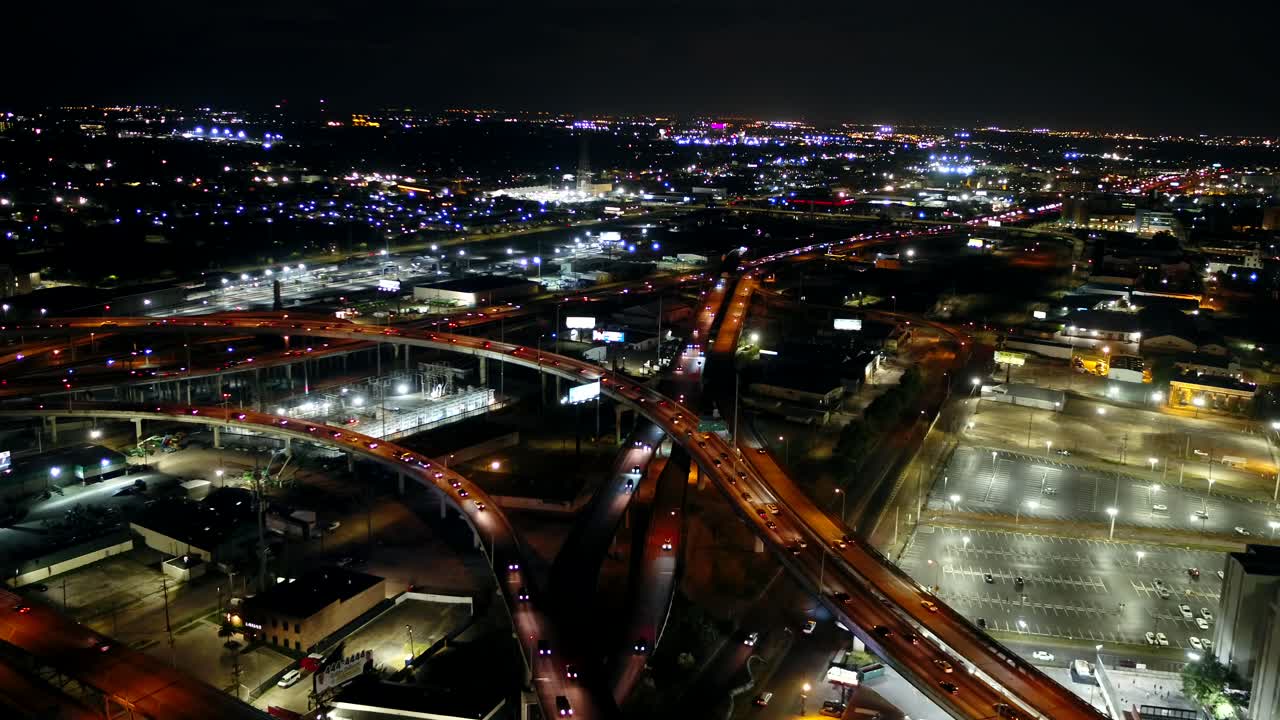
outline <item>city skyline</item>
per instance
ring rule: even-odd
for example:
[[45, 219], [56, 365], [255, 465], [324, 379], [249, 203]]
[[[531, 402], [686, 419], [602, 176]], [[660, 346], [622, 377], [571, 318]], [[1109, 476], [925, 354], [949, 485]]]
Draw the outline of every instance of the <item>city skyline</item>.
[[1160, 14], [1100, 5], [1074, 5], [1068, 13], [1049, 7], [919, 8], [907, 17], [895, 8], [811, 8], [760, 4], [690, 8], [657, 2], [638, 9], [591, 9], [573, 1], [536, 7], [502, 2], [481, 10], [459, 3], [357, 14], [287, 0], [262, 8], [173, 7], [147, 3], [109, 9], [86, 5], [65, 13], [35, 6], [20, 6], [0, 34], [15, 58], [40, 58], [8, 77], [7, 103], [47, 104], [135, 102], [269, 107], [283, 100], [303, 104], [323, 98], [343, 109], [410, 105], [428, 110], [472, 106], [604, 114], [742, 115], [823, 123], [850, 122], [1111, 129], [1179, 133], [1266, 134], [1280, 130], [1265, 98], [1269, 74], [1264, 29], [1274, 25], [1274, 9], [1251, 10], [1250, 22], [1237, 22], [1233, 14]]

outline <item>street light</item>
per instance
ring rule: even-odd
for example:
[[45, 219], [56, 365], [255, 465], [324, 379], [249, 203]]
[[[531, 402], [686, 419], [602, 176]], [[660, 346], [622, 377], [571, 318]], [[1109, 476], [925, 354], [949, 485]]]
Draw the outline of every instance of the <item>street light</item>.
[[[1039, 503], [1034, 500], [1027, 500], [1026, 505], [1030, 511], [1033, 511], [1039, 507]], [[1015, 517], [1015, 525], [1017, 525], [1020, 517], [1021, 505], [1019, 505], [1016, 510]]]
[[1271, 538], [1274, 539], [1276, 530], [1280, 527], [1280, 522], [1273, 520], [1268, 521], [1268, 525], [1271, 530]]
[[967, 553], [967, 547], [971, 540], [970, 536], [962, 536], [962, 545], [963, 543], [962, 551]]
[[1101, 416], [1105, 416], [1106, 414], [1106, 408], [1102, 407], [1097, 407], [1096, 410], [1097, 414]]
[[1154, 472], [1155, 467], [1158, 462], [1158, 459], [1153, 457], [1148, 457], [1148, 461], [1151, 467], [1151, 470]]
[[1137, 551], [1136, 553], [1138, 560], [1138, 565], [1140, 568], [1143, 557], [1145, 556], [1145, 551]]
[[1106, 508], [1106, 513], [1111, 517], [1110, 524], [1109, 541], [1114, 539], [1114, 535], [1115, 519], [1119, 512], [1117, 508], [1113, 507]]
[[958, 504], [962, 498], [959, 494], [953, 494], [948, 497], [951, 502], [953, 511], [957, 510]]
[[1053, 444], [1051, 440], [1047, 440], [1045, 441], [1046, 447], [1046, 457], [1048, 457], [1049, 456], [1052, 445]]
[[1018, 619], [1017, 624], [1021, 632], [1026, 632], [1027, 627], [1027, 623], [1022, 619]]

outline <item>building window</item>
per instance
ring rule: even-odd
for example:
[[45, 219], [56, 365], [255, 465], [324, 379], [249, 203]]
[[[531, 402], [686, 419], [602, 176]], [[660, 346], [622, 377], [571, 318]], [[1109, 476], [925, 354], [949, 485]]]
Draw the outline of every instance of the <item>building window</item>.
[[276, 618], [273, 617], [271, 620], [271, 625], [274, 629], [278, 626], [278, 622]]
[[276, 635], [272, 635], [272, 639], [271, 641], [273, 645], [278, 645], [278, 636]]
[[300, 641], [295, 641], [295, 650], [299, 651], [301, 650]]
[[294, 625], [294, 632], [300, 634], [300, 624], [296, 623]]

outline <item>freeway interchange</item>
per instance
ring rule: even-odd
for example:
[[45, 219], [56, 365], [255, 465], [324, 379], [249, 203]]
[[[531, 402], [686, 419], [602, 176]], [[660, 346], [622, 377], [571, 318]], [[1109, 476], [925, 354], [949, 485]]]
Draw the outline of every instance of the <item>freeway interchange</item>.
[[[293, 319], [284, 314], [275, 319], [210, 316], [195, 318], [115, 318], [110, 321], [114, 332], [288, 334], [344, 340], [366, 340], [404, 344], [495, 359], [580, 382], [601, 381], [602, 392], [648, 418], [681, 445], [717, 484], [739, 514], [803, 582], [823, 591], [825, 599], [850, 626], [860, 628], [865, 640], [916, 682], [918, 687], [959, 718], [999, 717], [1002, 707], [1023, 707], [1028, 716], [1062, 719], [1099, 717], [1090, 706], [990, 639], [940, 602], [935, 613], [922, 604], [933, 597], [869, 548], [856, 541], [833, 547], [831, 543], [848, 532], [842, 523], [820, 510], [793, 484], [781, 468], [753, 446], [733, 447], [717, 435], [696, 433], [697, 414], [652, 389], [606, 371], [593, 364], [521, 346], [474, 337], [428, 331]], [[61, 318], [50, 322], [6, 326], [3, 332], [64, 335], [102, 331], [102, 318]], [[523, 646], [535, 647], [553, 631], [529, 605], [512, 613]], [[552, 712], [564, 678], [558, 655], [534, 657], [535, 675], [544, 676], [537, 664], [551, 662], [549, 683], [535, 683], [544, 711]], [[602, 694], [582, 692], [574, 704], [579, 717], [602, 717], [609, 714], [610, 698], [596, 706], [590, 701]], [[942, 673], [934, 660], [963, 658], [970, 672]], [[502, 559], [515, 557], [516, 547], [504, 543], [493, 550], [501, 572]], [[511, 595], [523, 584], [518, 577], [499, 578], [506, 594]], [[769, 501], [779, 504], [777, 516], [762, 510]], [[27, 410], [52, 414], [70, 412], [50, 407]], [[848, 592], [851, 602], [845, 602], [826, 593]], [[953, 683], [958, 692], [950, 692], [941, 682]], [[320, 443], [340, 439], [314, 436]], [[497, 512], [487, 514], [499, 523]]]

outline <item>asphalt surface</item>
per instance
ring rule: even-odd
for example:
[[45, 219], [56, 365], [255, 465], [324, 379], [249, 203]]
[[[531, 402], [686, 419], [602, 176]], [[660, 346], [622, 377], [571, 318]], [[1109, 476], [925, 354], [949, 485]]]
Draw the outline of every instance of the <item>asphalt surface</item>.
[[[994, 704], [1010, 701], [979, 675], [960, 673], [949, 680], [958, 686], [955, 694], [939, 688], [934, 661], [945, 651], [927, 641], [909, 642], [920, 625], [926, 624], [939, 640], [1040, 713], [1064, 720], [1097, 717], [1079, 699], [990, 641], [960, 615], [941, 605], [935, 613], [921, 604], [931, 596], [874, 551], [857, 543], [835, 551], [826, 546], [847, 529], [816, 506], [777, 464], [760, 462], [753, 447], [740, 450], [751, 462], [723, 467], [731, 448], [716, 434], [695, 434], [696, 414], [646, 387], [636, 385], [582, 361], [481, 338], [332, 322], [322, 325], [288, 319], [258, 320], [219, 317], [157, 321], [141, 318], [116, 318], [117, 327], [143, 328], [148, 331], [224, 333], [231, 328], [252, 334], [289, 334], [346, 339], [372, 339], [496, 358], [516, 365], [585, 382], [601, 380], [603, 393], [639, 410], [683, 445], [732, 502], [737, 513], [808, 583], [825, 576], [824, 588], [851, 594], [853, 604], [832, 602], [850, 626], [860, 629], [883, 625], [893, 633], [888, 639], [866, 632], [863, 640], [916, 681], [918, 687], [954, 713], [971, 718], [992, 717]], [[612, 698], [563, 681], [563, 663], [558, 655], [534, 658], [534, 683], [545, 711], [553, 710], [555, 695], [571, 693], [580, 717], [590, 717], [612, 704]], [[540, 638], [556, 641], [542, 614], [530, 611], [530, 602], [513, 610], [519, 638], [527, 651]], [[9, 333], [33, 333], [43, 328], [63, 334], [102, 327], [100, 318], [60, 318], [53, 322], [4, 328]], [[497, 555], [500, 560], [519, 557], [508, 525]], [[522, 578], [509, 578], [501, 584], [511, 598], [524, 583]], [[788, 547], [802, 536], [810, 543], [793, 556]], [[781, 507], [774, 517], [761, 505], [776, 501]], [[486, 522], [505, 524], [504, 520], [490, 513]], [[742, 485], [732, 471], [743, 467]], [[357, 446], [362, 455], [372, 454]]]
[[[1076, 639], [1115, 644], [1146, 646], [1144, 632], [1165, 633], [1169, 642], [1165, 654], [1170, 659], [1184, 658], [1186, 651], [1201, 651], [1191, 645], [1190, 638], [1212, 639], [1222, 584], [1216, 573], [1224, 567], [1225, 556], [1221, 553], [1088, 539], [1043, 536], [965, 528], [924, 526], [914, 534], [900, 565], [925, 586], [940, 586], [939, 597], [971, 619], [983, 618], [991, 630], [1022, 634], [1031, 645], [1035, 637]], [[1215, 617], [1207, 629], [1200, 629], [1193, 619], [1184, 618], [1177, 606], [1186, 603], [1198, 618], [1203, 607]], [[1169, 590], [1169, 599], [1160, 597], [1157, 579]], [[1190, 576], [1189, 567], [1200, 570], [1199, 578]], [[1020, 589], [1016, 582], [1018, 577], [1024, 578]]]
[[[1176, 486], [1176, 475], [1170, 483], [1160, 483], [1072, 464], [1069, 456], [1051, 455], [1044, 457], [966, 446], [958, 448], [929, 497], [929, 508], [935, 511], [993, 512], [1017, 517], [1110, 524], [1107, 507], [1117, 508], [1116, 525], [1170, 530], [1233, 534], [1244, 539], [1234, 528], [1243, 527], [1251, 537], [1270, 538], [1274, 532], [1269, 523], [1280, 523], [1280, 516], [1267, 504], [1214, 495], [1203, 489]], [[953, 504], [953, 494], [961, 498]], [[1202, 510], [1208, 517], [1196, 515]]]

